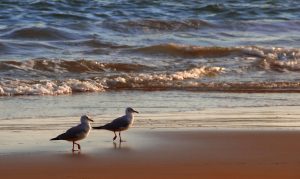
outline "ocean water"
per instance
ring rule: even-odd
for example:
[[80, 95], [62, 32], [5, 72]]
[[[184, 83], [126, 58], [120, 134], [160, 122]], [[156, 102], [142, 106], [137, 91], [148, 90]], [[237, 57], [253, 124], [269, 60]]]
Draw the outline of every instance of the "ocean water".
[[299, 92], [299, 75], [300, 67], [299, 62], [300, 54], [299, 50], [300, 32], [300, 4], [296, 1], [249, 1], [245, 0], [211, 1], [182, 1], [178, 0], [150, 1], [107, 1], [93, 0], [89, 1], [59, 0], [42, 1], [36, 0], [2, 0], [0, 6], [0, 95], [4, 96], [25, 95], [51, 95], [68, 94], [78, 92], [99, 92], [119, 90], [172, 90], [254, 92], [278, 92], [285, 91]]
[[[2, 120], [25, 118], [38, 118], [75, 116], [88, 112], [98, 115], [110, 113], [130, 105], [144, 109], [146, 113], [194, 111], [212, 107], [275, 106], [297, 106], [300, 89], [300, 2], [288, 0], [266, 1], [232, 0], [215, 1], [211, 0], [197, 1], [167, 0], [146, 1], [142, 0], [120, 0], [116, 1], [96, 0], [48, 0], [1, 0], [0, 5], [0, 96]], [[224, 101], [219, 105], [214, 95], [220, 95]], [[231, 104], [231, 98], [237, 95], [239, 100]], [[136, 94], [144, 101], [132, 100]], [[49, 98], [57, 102], [48, 102]], [[156, 105], [158, 110], [152, 111]], [[152, 99], [158, 104], [152, 104]], [[211, 105], [211, 100], [217, 104]], [[54, 107], [49, 109], [49, 104]], [[264, 97], [270, 100], [265, 101]]]

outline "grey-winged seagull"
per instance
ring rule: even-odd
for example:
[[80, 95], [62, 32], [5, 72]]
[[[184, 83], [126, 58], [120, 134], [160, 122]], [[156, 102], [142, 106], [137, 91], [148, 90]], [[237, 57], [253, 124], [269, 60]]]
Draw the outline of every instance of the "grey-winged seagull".
[[117, 137], [116, 132], [120, 132], [119, 133], [120, 142], [124, 142], [121, 137], [121, 131], [127, 130], [130, 126], [131, 127], [134, 121], [134, 117], [133, 113], [139, 113], [139, 112], [135, 110], [130, 107], [128, 107], [127, 109], [126, 107], [125, 115], [115, 119], [113, 121], [102, 126], [97, 127], [93, 127], [93, 129], [103, 129], [111, 131], [113, 131], [115, 135], [113, 139], [113, 142]]
[[80, 124], [67, 130], [65, 133], [61, 134], [54, 138], [50, 139], [51, 140], [64, 140], [73, 142], [73, 146], [72, 151], [75, 151], [74, 146], [75, 143], [78, 147], [78, 150], [81, 150], [81, 146], [77, 143], [75, 141], [81, 140], [87, 137], [91, 129], [90, 121], [94, 122], [89, 116], [85, 115], [83, 115], [80, 120], [81, 122]]

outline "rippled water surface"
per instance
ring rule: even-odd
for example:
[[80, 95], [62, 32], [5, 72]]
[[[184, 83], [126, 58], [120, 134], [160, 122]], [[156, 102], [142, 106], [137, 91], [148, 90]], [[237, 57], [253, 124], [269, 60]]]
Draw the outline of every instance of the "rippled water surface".
[[89, 1], [51, 0], [47, 1], [37, 0], [2, 0], [0, 4], [0, 96], [29, 95], [56, 95], [80, 92], [108, 92], [118, 90], [140, 90], [144, 91], [163, 90], [247, 92], [300, 92], [299, 76], [300, 66], [300, 4], [296, 1], [255, 1], [241, 0], [213, 1], [183, 1], [179, 0], [153, 1], [109, 1], [93, 0]]

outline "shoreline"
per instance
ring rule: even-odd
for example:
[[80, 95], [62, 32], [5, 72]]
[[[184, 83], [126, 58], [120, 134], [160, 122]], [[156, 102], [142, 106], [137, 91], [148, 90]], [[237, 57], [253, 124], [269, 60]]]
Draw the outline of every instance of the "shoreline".
[[[157, 112], [145, 111], [141, 108], [142, 113], [138, 114], [135, 118], [134, 128], [145, 129], [186, 129], [210, 128], [215, 129], [260, 129], [258, 130], [266, 129], [296, 129], [294, 130], [300, 129], [300, 114], [298, 106], [274, 106], [254, 107], [256, 106], [249, 107], [245, 106], [241, 107], [237, 106], [236, 107], [218, 108], [214, 107], [208, 108], [203, 108], [196, 111], [163, 111]], [[78, 124], [79, 120], [79, 115], [75, 116], [71, 115], [72, 116], [53, 116], [41, 117], [37, 116], [33, 117], [25, 117], [1, 119], [0, 129], [3, 131], [37, 131], [60, 130], [62, 131], [70, 127]], [[107, 111], [102, 114], [91, 115], [95, 122], [91, 126], [96, 126], [108, 123], [109, 122], [116, 117], [123, 115], [123, 110], [118, 110], [109, 115]]]

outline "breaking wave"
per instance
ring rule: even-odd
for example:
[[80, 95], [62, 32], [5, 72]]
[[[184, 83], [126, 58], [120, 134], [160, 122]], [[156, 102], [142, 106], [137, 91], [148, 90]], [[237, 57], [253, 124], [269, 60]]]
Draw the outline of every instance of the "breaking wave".
[[171, 43], [169, 44], [162, 44], [145, 47], [137, 48], [132, 51], [136, 52], [141, 53], [149, 55], [167, 55], [171, 56], [196, 58], [197, 57], [222, 57], [227, 56], [236, 52], [238, 52], [238, 48], [214, 47], [206, 47], [198, 46], [184, 45]]
[[265, 48], [253, 46], [229, 47], [206, 47], [198, 46], [184, 45], [171, 43], [169, 44], [162, 44], [145, 47], [137, 48], [132, 51], [146, 55], [155, 56], [162, 56], [162, 55], [175, 57], [190, 58], [226, 58], [233, 57], [241, 59], [241, 65], [243, 62], [243, 57], [257, 58], [257, 63], [252, 66], [260, 68], [265, 70], [280, 71], [300, 71], [300, 49], [296, 49], [278, 48], [277, 47], [271, 48]]
[[107, 75], [93, 77], [89, 79], [81, 79], [47, 80], [15, 80], [5, 79], [0, 82], [0, 95], [4, 96], [25, 95], [55, 95], [68, 94], [78, 92], [99, 92], [113, 90], [140, 90], [163, 89], [172, 85], [173, 85], [175, 90], [181, 83], [183, 88], [186, 80], [193, 79], [198, 79], [205, 76], [212, 76], [221, 73], [224, 69], [217, 67], [202, 67], [198, 68], [194, 68], [182, 71], [178, 71], [173, 73], [129, 73], [117, 75], [111, 74], [113, 75], [105, 74]]
[[116, 90], [133, 90], [152, 91], [175, 90], [181, 90], [201, 92], [244, 92], [248, 93], [267, 92], [300, 92], [300, 82], [240, 82], [236, 83], [230, 82], [195, 82], [182, 80], [170, 77], [163, 76], [144, 76], [142, 75], [138, 77], [117, 77], [108, 79], [96, 80], [82, 80], [70, 79], [63, 81], [17, 81], [19, 80], [2, 82], [0, 86], [0, 96], [32, 95], [56, 95], [69, 94], [81, 92], [100, 92]]
[[2, 82], [0, 86], [0, 95], [4, 96], [27, 95], [54, 95], [69, 94], [73, 92], [97, 92], [104, 91], [104, 87], [100, 84], [94, 83], [90, 81], [82, 81], [74, 79], [68, 79], [70, 80], [62, 81], [51, 81], [47, 80], [43, 81], [33, 81], [15, 80], [11, 80]]
[[[246, 92], [300, 92], [300, 85], [296, 73], [300, 72], [300, 50], [296, 48], [265, 48], [254, 46], [228, 47], [207, 47], [172, 44], [162, 44], [145, 47], [132, 49], [130, 53], [140, 53], [144, 56], [149, 55], [150, 59], [148, 62], [143, 60], [141, 61], [122, 63], [93, 60], [68, 60], [41, 58], [21, 61], [8, 60], [6, 61], [0, 61], [0, 96], [27, 95], [52, 95], [69, 94], [79, 92], [99, 92], [115, 90], [143, 90], [147, 91], [156, 90], [184, 90], [207, 91]], [[161, 63], [162, 58], [159, 54], [167, 55], [171, 54], [181, 58], [175, 60], [168, 58]], [[158, 62], [154, 62], [157, 57], [159, 58]]]
[[103, 72], [109, 70], [115, 71], [126, 72], [140, 71], [149, 68], [151, 68], [144, 65], [136, 64], [114, 63], [102, 63], [97, 61], [87, 60], [80, 60], [74, 61], [60, 60], [38, 59], [23, 61], [0, 61], [0, 72], [14, 70], [18, 69], [25, 71], [47, 72], [68, 73], [74, 73]]

